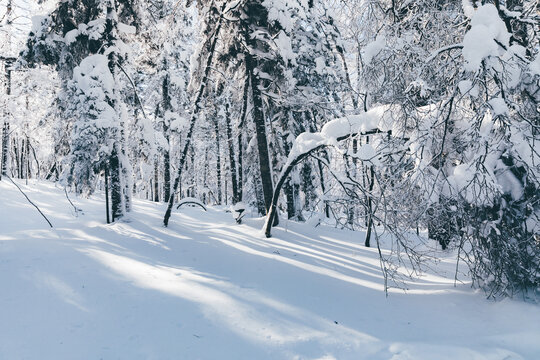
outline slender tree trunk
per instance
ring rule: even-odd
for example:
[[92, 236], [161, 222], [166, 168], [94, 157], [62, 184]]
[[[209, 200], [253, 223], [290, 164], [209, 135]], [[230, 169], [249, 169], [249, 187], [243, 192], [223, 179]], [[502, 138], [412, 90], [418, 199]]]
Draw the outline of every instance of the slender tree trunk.
[[26, 177], [26, 183], [28, 186], [28, 179], [31, 178], [30, 168], [30, 145], [29, 138], [30, 137], [26, 136], [26, 146], [25, 150], [26, 164], [26, 169], [25, 173]]
[[21, 179], [25, 178], [25, 171], [24, 167], [26, 162], [25, 160], [25, 156], [26, 142], [24, 138], [22, 138], [21, 141], [21, 145], [19, 149], [20, 156], [19, 167], [20, 167], [19, 174], [19, 178]]
[[243, 129], [239, 128], [238, 141], [238, 201], [242, 201], [243, 199], [243, 180], [244, 182], [243, 169]]
[[[372, 231], [373, 223], [373, 210], [372, 193], [374, 186], [375, 177], [374, 174], [374, 168], [372, 164], [369, 167], [370, 174], [368, 179], [369, 183], [369, 190], [367, 204], [368, 210], [367, 233], [366, 232], [365, 246], [370, 248], [370, 240]], [[369, 143], [369, 138], [368, 136], [366, 142]]]
[[154, 162], [154, 182], [153, 186], [154, 190], [154, 199], [152, 199], [156, 202], [159, 202], [159, 163], [156, 155], [156, 158]]
[[[169, 94], [170, 82], [170, 78], [168, 72], [163, 80], [162, 89], [163, 115], [163, 129], [166, 141], [166, 147], [164, 150], [164, 177], [163, 181], [164, 193], [164, 199], [169, 199], [170, 195], [170, 181], [171, 177], [170, 168], [170, 137], [169, 132], [170, 124], [167, 123], [167, 112], [172, 109], [171, 103], [171, 99]], [[165, 62], [165, 68], [167, 65]]]
[[105, 165], [105, 170], [104, 174], [105, 180], [105, 194], [106, 214], [106, 221], [108, 225], [110, 222], [109, 203], [109, 178], [108, 167], [109, 166]]
[[237, 173], [235, 156], [233, 136], [232, 135], [231, 122], [229, 109], [229, 105], [226, 104], [225, 120], [226, 120], [227, 139], [228, 147], [231, 179], [232, 195], [232, 201], [233, 205], [239, 201], [237, 181]]
[[[0, 181], [1, 179], [1, 175], [7, 176], [9, 167], [9, 151], [10, 135], [10, 131], [9, 114], [7, 109], [4, 109], [4, 119], [2, 135], [2, 147], [1, 170]], [[6, 71], [5, 75], [6, 77], [6, 95], [11, 96], [11, 69], [9, 68], [13, 62], [10, 60], [5, 60], [5, 63], [4, 63]], [[12, 11], [8, 8], [8, 12]]]
[[[326, 195], [326, 187], [324, 175], [324, 169], [321, 160], [317, 159], [317, 165], [319, 173], [320, 182], [322, 193]], [[315, 115], [312, 111], [305, 111], [305, 115], [310, 121], [310, 131], [315, 132], [317, 131]], [[323, 200], [325, 217], [330, 218], [330, 206], [327, 200]], [[327, 161], [329, 161], [328, 154], [324, 149], [323, 154]]]
[[214, 128], [216, 139], [216, 152], [217, 150], [216, 157], [217, 155], [216, 162], [217, 187], [217, 191], [218, 205], [221, 205], [222, 201], [222, 186], [221, 175], [222, 171], [221, 166], [221, 157], [219, 131], [219, 123], [216, 115], [214, 122]]
[[204, 171], [203, 176], [203, 186], [204, 190], [203, 197], [203, 202], [207, 205], [210, 201], [210, 197], [208, 193], [208, 198], [207, 199], [208, 187], [208, 174], [209, 170], [208, 157], [208, 146], [206, 146], [205, 149]]
[[[326, 193], [326, 188], [324, 176], [324, 171], [322, 162], [319, 160], [317, 160], [318, 167], [322, 193], [325, 195]], [[325, 217], [329, 218], [330, 216], [330, 206], [327, 200], [324, 200], [324, 209]]]
[[243, 201], [243, 183], [244, 179], [243, 172], [243, 130], [247, 113], [249, 94], [249, 77], [246, 73], [245, 84], [244, 82], [243, 104], [242, 111], [239, 124], [238, 125], [238, 201]]
[[220, 32], [223, 18], [221, 15], [228, 2], [224, 2], [212, 41], [209, 48], [209, 52], [203, 76], [195, 100], [193, 113], [190, 121], [190, 125], [187, 133], [183, 151], [181, 151], [178, 169], [178, 173], [175, 179], [171, 195], [169, 199], [168, 206], [164, 218], [164, 226], [167, 226], [172, 212], [172, 208], [174, 204], [174, 196], [179, 188], [182, 172], [185, 162], [188, 150], [191, 143], [193, 131], [198, 114], [200, 110], [200, 103], [208, 81], [208, 77], [215, 52], [216, 45]]
[[[287, 218], [291, 219], [298, 215], [299, 209], [297, 209], [299, 204], [299, 200], [295, 191], [299, 193], [299, 185], [296, 183], [293, 184], [293, 180], [289, 178], [284, 185], [284, 190], [286, 198], [287, 208]], [[284, 143], [284, 151], [287, 156], [290, 152], [290, 147], [287, 139]]]
[[116, 145], [114, 146], [109, 160], [110, 167], [111, 173], [110, 172], [111, 182], [110, 180], [111, 196], [112, 220], [113, 222], [120, 218], [124, 215], [123, 206], [123, 198], [121, 182], [121, 171], [119, 158]]
[[295, 205], [294, 190], [290, 179], [288, 179], [285, 184], [284, 187], [284, 191], [286, 196], [287, 204], [287, 215], [288, 219], [290, 219], [294, 218], [296, 214]]
[[[265, 207], [264, 198], [261, 181], [260, 176], [259, 176], [254, 179], [255, 192], [258, 210], [258, 214], [265, 215]], [[258, 172], [259, 170], [257, 167], [256, 171]]]
[[[354, 225], [355, 211], [355, 210], [354, 206], [350, 206], [348, 210], [348, 224], [352, 226]], [[356, 178], [357, 172], [357, 158], [353, 156], [352, 163], [352, 174], [353, 178]], [[358, 151], [358, 140], [353, 138], [352, 143], [352, 151], [353, 155], [356, 155]]]
[[254, 74], [255, 66], [254, 60], [252, 54], [246, 54], [246, 65], [250, 78], [253, 106], [253, 117], [255, 124], [260, 173], [261, 178], [262, 190], [264, 198], [265, 209], [267, 213], [272, 203], [273, 184], [272, 186], [272, 173], [270, 165], [266, 128], [266, 124], [264, 116], [262, 99], [259, 87], [259, 80], [258, 76]]
[[170, 190], [170, 180], [171, 176], [170, 169], [170, 152], [167, 148], [164, 152], [163, 162], [164, 170], [164, 177], [163, 181], [164, 193], [164, 199], [169, 199], [171, 193]]
[[[12, 147], [13, 149], [13, 157], [15, 160], [15, 173], [18, 178], [21, 178], [22, 174], [21, 175], [20, 159], [19, 152], [19, 148], [17, 140], [16, 139], [13, 143]], [[9, 148], [8, 146], [8, 150], [9, 152]]]
[[9, 151], [9, 137], [10, 125], [6, 118], [4, 121], [3, 127], [2, 138], [2, 152], [1, 171], [1, 175], [7, 176], [8, 171]]
[[224, 202], [226, 206], [228, 203], [228, 182], [226, 178], [224, 180]]
[[190, 151], [190, 159], [191, 171], [192, 175], [191, 177], [190, 192], [189, 196], [194, 197], [196, 197], [197, 193], [196, 192], [196, 183], [195, 162], [195, 150], [192, 145]]

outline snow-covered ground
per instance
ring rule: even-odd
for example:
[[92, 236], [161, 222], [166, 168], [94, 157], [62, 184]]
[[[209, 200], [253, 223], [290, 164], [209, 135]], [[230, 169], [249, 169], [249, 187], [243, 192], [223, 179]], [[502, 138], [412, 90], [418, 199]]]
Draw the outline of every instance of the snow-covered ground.
[[472, 290], [468, 284], [453, 286], [454, 265], [450, 258], [440, 264], [440, 275], [426, 275], [408, 284], [408, 293], [395, 289], [385, 298], [377, 251], [362, 247], [363, 233], [337, 230], [329, 227], [314, 227], [283, 221], [270, 240], [261, 236], [262, 219], [246, 219], [244, 225], [236, 225], [231, 215], [219, 209], [183, 208], [172, 216], [170, 228], [161, 227], [164, 204], [136, 200], [130, 222], [104, 225], [104, 206], [99, 197], [84, 199], [71, 198], [85, 212], [77, 217], [61, 189], [50, 183], [34, 183], [22, 187], [50, 218], [55, 228], [51, 229], [11, 183], [2, 179], [0, 186], [0, 359], [278, 359], [540, 359], [540, 306], [516, 300], [488, 301], [482, 293]]

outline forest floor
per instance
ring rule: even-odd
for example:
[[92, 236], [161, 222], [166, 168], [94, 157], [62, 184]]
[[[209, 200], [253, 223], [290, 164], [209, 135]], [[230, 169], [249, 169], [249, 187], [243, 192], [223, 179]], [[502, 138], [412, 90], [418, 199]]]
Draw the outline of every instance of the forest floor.
[[207, 212], [187, 207], [174, 213], [168, 228], [161, 226], [165, 204], [136, 200], [128, 221], [105, 225], [103, 198], [97, 195], [89, 199], [69, 197], [83, 211], [76, 216], [62, 189], [48, 182], [18, 182], [27, 194], [52, 221], [53, 230], [8, 179], [0, 181], [0, 359], [130, 359], [327, 359], [477, 359], [540, 359], [540, 306], [519, 300], [490, 301], [466, 281], [454, 286], [455, 255], [450, 253], [431, 271], [408, 281], [407, 292], [393, 287], [385, 298], [377, 249], [362, 247], [364, 233], [283, 221], [269, 240], [260, 231], [263, 219], [246, 219], [244, 224], [236, 225], [224, 208], [210, 207]]

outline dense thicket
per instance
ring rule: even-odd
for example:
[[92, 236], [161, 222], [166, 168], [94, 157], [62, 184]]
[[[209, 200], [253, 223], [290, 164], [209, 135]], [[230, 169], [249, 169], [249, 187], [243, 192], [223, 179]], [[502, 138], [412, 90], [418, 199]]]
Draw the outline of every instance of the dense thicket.
[[[334, 223], [338, 227], [366, 230], [365, 246], [378, 245], [384, 232], [414, 264], [421, 260], [413, 234], [423, 230], [444, 249], [454, 250], [469, 267], [475, 284], [493, 295], [540, 290], [540, 158], [539, 149], [540, 133], [540, 3], [529, 0], [498, 1], [282, 0], [203, 0], [197, 1], [81, 0], [51, 1], [48, 15], [34, 18], [30, 33], [11, 23], [15, 11], [35, 11], [24, 1], [8, 0], [0, 27], [6, 83], [3, 100], [2, 174], [22, 178], [37, 177], [57, 181], [83, 195], [106, 189], [113, 221], [126, 216], [133, 196], [169, 203], [163, 224], [167, 225], [176, 201], [192, 196], [204, 203], [229, 205], [265, 216], [270, 211], [267, 236], [281, 215], [299, 221]], [[382, 258], [386, 276], [396, 269]]]

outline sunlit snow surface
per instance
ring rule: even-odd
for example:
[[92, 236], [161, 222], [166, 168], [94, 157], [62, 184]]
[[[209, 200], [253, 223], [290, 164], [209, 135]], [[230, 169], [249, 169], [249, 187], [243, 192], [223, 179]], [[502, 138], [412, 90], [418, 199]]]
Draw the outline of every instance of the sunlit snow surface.
[[136, 200], [130, 221], [105, 226], [103, 203], [99, 196], [89, 200], [70, 197], [85, 212], [76, 217], [62, 190], [49, 183], [33, 183], [22, 187], [50, 218], [56, 228], [51, 230], [13, 185], [3, 180], [0, 184], [0, 359], [376, 359], [538, 359], [540, 352], [540, 306], [516, 300], [490, 301], [466, 284], [453, 287], [454, 265], [451, 254], [439, 264], [439, 274], [431, 273], [409, 283], [407, 293], [394, 288], [386, 299], [376, 250], [362, 247], [364, 233], [336, 230], [330, 227], [314, 227], [283, 221], [270, 240], [261, 235], [262, 219], [245, 219], [242, 225], [236, 225], [231, 214], [216, 208], [202, 209], [183, 207], [173, 215], [169, 229], [161, 226], [164, 204]]

